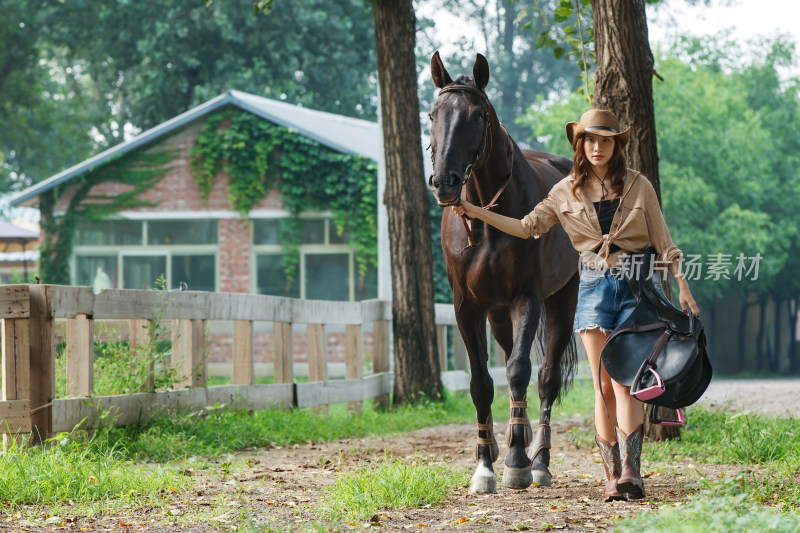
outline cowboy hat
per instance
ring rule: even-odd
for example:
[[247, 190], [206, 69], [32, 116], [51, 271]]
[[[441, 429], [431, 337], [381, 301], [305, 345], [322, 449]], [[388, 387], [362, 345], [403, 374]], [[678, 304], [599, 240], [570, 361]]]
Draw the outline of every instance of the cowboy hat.
[[611, 111], [596, 109], [590, 109], [581, 116], [580, 122], [570, 122], [566, 124], [566, 131], [567, 137], [571, 145], [575, 148], [575, 139], [582, 133], [590, 133], [602, 136], [612, 136], [617, 137], [623, 148], [627, 143], [630, 136], [630, 127], [621, 133], [617, 117]]

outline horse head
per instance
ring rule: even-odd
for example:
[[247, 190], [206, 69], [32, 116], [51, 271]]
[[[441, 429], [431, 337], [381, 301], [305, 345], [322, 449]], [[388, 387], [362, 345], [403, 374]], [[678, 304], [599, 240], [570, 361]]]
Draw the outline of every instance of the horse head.
[[428, 183], [440, 206], [453, 205], [459, 201], [462, 189], [474, 170], [481, 166], [488, 158], [491, 147], [490, 120], [497, 120], [484, 90], [489, 80], [489, 66], [485, 57], [478, 53], [473, 69], [473, 78], [462, 76], [453, 81], [436, 51], [431, 59], [431, 69], [434, 85], [441, 90], [429, 115], [431, 122], [431, 143], [433, 170]]

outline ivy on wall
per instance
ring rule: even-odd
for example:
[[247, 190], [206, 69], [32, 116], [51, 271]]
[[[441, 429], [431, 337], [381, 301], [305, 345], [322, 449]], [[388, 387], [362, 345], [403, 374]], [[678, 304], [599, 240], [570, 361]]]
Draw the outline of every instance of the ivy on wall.
[[[85, 173], [69, 182], [69, 188], [77, 187], [63, 215], [55, 215], [56, 200], [66, 191], [61, 187], [56, 187], [43, 193], [40, 198], [41, 224], [43, 232], [43, 242], [40, 248], [40, 278], [43, 283], [69, 285], [69, 260], [72, 253], [75, 231], [80, 223], [102, 220], [123, 209], [128, 209], [153, 203], [137, 199], [138, 195], [158, 182], [167, 172], [166, 164], [174, 158], [174, 151], [160, 151], [155, 153], [137, 152], [114, 159]], [[107, 181], [120, 183], [131, 186], [127, 191], [113, 195], [89, 194], [98, 183]]]
[[350, 244], [354, 246], [359, 282], [363, 282], [369, 265], [377, 266], [377, 168], [374, 162], [363, 156], [336, 152], [290, 129], [276, 125], [250, 113], [229, 108], [210, 115], [199, 133], [191, 154], [193, 172], [205, 201], [209, 198], [216, 176], [223, 170], [229, 175], [228, 198], [230, 206], [244, 216], [275, 187], [292, 216], [281, 220], [281, 240], [284, 245], [284, 269], [289, 285], [296, 278], [302, 232], [301, 212], [331, 209], [336, 232], [348, 234]]

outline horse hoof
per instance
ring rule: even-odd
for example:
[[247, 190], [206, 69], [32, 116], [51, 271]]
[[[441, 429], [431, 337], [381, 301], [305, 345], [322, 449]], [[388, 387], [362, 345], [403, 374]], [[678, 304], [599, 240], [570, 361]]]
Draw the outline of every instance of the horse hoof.
[[469, 491], [470, 494], [477, 494], [496, 493], [496, 477], [493, 471], [486, 467], [481, 465], [479, 465], [471, 480]]
[[551, 487], [551, 475], [549, 471], [545, 469], [546, 470], [532, 470], [532, 482], [537, 486], [542, 486]]
[[531, 485], [533, 480], [531, 470], [530, 468], [518, 468], [505, 466], [502, 476], [503, 487], [507, 489], [516, 490], [522, 490], [527, 488]]

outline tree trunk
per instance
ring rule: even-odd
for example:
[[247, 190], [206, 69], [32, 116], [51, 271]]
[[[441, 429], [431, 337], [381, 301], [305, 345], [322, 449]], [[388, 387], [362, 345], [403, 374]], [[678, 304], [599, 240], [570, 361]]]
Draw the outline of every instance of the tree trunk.
[[761, 372], [769, 368], [769, 365], [764, 365], [769, 356], [768, 351], [765, 347], [766, 341], [765, 327], [766, 311], [766, 294], [760, 294], [757, 301], [759, 316], [759, 322], [756, 340], [756, 368], [757, 372]]
[[746, 352], [745, 348], [746, 340], [746, 322], [748, 310], [750, 305], [747, 301], [746, 295], [740, 310], [738, 329], [738, 367], [737, 372], [743, 372], [746, 367]]
[[790, 367], [790, 372], [793, 374], [797, 373], [800, 368], [800, 361], [798, 361], [796, 346], [797, 325], [798, 301], [796, 294], [795, 297], [790, 299], [788, 305], [789, 317], [790, 321], [789, 326], [790, 334], [789, 341], [788, 356]]
[[386, 185], [384, 201], [387, 208], [392, 272], [392, 302], [395, 366], [394, 403], [405, 403], [421, 396], [441, 398], [442, 390], [436, 346], [430, 224], [422, 158], [421, 139], [414, 46], [415, 42], [415, 17], [411, 0], [377, 0], [373, 3], [386, 169]]
[[[616, 114], [623, 128], [631, 126], [631, 136], [625, 152], [628, 167], [636, 169], [644, 173], [652, 183], [660, 201], [660, 187], [654, 107], [652, 93], [652, 81], [654, 61], [649, 44], [644, 0], [592, 0], [594, 35], [597, 58], [597, 68], [594, 76], [595, 90], [594, 97], [595, 107], [610, 110]], [[679, 426], [651, 425], [645, 422], [645, 431], [650, 440], [657, 441], [680, 437]], [[669, 284], [664, 284], [665, 291], [669, 291]], [[646, 411], [648, 415], [651, 408], [647, 406]]]
[[785, 301], [778, 292], [774, 292], [771, 294], [774, 304], [774, 315], [775, 319], [774, 340], [771, 352], [771, 371], [776, 373], [780, 372], [781, 360], [781, 343], [782, 329], [781, 324], [783, 316], [781, 312]]
[[652, 86], [654, 59], [649, 45], [644, 0], [592, 0], [593, 20], [597, 61], [597, 68], [594, 78], [595, 87], [594, 100], [596, 107], [613, 111], [618, 117], [621, 127], [631, 126], [631, 136], [625, 151], [628, 166], [644, 173], [652, 183], [660, 200], [660, 187], [655, 119]]

